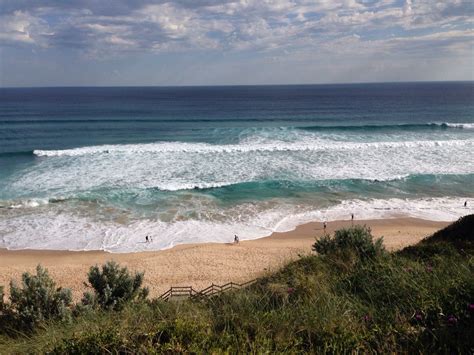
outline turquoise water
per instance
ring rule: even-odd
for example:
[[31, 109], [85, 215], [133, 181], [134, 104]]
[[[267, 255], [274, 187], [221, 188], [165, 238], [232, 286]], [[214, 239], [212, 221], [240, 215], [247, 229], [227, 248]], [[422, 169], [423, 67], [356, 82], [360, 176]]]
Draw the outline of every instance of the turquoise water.
[[[474, 83], [468, 82], [297, 86], [150, 88], [94, 88], [0, 89], [0, 247], [52, 249], [102, 249], [117, 252], [165, 248], [181, 243], [212, 241], [231, 241], [235, 232], [245, 239], [261, 237], [275, 231], [288, 230], [305, 221], [343, 219], [355, 213], [358, 218], [375, 218], [405, 215], [449, 221], [474, 210]], [[146, 234], [154, 235], [154, 244], [142, 243]]]

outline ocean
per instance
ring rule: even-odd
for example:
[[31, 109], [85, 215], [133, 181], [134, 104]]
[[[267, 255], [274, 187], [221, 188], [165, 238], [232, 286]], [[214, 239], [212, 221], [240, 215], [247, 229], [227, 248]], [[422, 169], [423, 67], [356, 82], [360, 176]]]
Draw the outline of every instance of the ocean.
[[[349, 219], [353, 212], [356, 219], [408, 216], [449, 221], [474, 211], [474, 82], [469, 82], [282, 86], [166, 87], [60, 88], [0, 88], [0, 248], [16, 249], [99, 250], [122, 252], [165, 249], [178, 244], [205, 242], [232, 242], [235, 233], [243, 240], [266, 236], [275, 231], [287, 231], [304, 222]], [[153, 243], [144, 243], [146, 235], [153, 235]]]

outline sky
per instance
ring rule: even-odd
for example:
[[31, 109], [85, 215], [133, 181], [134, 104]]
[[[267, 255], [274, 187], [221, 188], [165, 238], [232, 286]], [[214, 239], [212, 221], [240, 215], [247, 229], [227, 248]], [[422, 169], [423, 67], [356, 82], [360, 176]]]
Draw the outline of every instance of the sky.
[[0, 0], [0, 87], [46, 86], [125, 86], [288, 84], [414, 81], [474, 80], [474, 0], [311, 0], [12, 0]]

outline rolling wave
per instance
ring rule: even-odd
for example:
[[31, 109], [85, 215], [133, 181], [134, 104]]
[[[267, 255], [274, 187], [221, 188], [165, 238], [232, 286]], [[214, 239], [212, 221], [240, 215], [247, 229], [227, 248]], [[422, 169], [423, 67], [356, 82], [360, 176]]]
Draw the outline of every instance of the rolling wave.
[[288, 142], [278, 141], [265, 143], [223, 144], [194, 143], [174, 142], [116, 145], [109, 145], [93, 146], [60, 150], [34, 150], [32, 154], [41, 157], [77, 156], [103, 154], [129, 154], [152, 153], [239, 153], [262, 152], [288, 152], [342, 150], [389, 148], [408, 148], [448, 146], [469, 147], [474, 145], [474, 139], [456, 140], [439, 140], [435, 141], [427, 140], [422, 141], [382, 142], [342, 142], [317, 139], [305, 142]]
[[461, 129], [474, 129], [474, 123], [444, 123], [442, 124], [448, 126], [446, 127]]
[[171, 191], [214, 188], [240, 183], [273, 180], [302, 180], [313, 181], [320, 180], [362, 179], [383, 181], [415, 174], [474, 174], [474, 163], [470, 154], [474, 149], [474, 138], [459, 140], [441, 140], [358, 142], [330, 140], [299, 134], [294, 141], [275, 140], [271, 137], [249, 137], [237, 144], [221, 144], [169, 142], [142, 144], [92, 146], [60, 150], [35, 150], [34, 154], [38, 157], [35, 165], [9, 182], [9, 191], [24, 194], [39, 191], [56, 191], [66, 194], [106, 187], [116, 187], [157, 188], [163, 191]]
[[323, 131], [327, 130], [330, 131], [334, 130], [347, 131], [365, 131], [388, 130], [406, 130], [410, 131], [415, 130], [435, 130], [439, 129], [443, 130], [448, 129], [474, 129], [474, 123], [449, 123], [446, 122], [442, 123], [433, 123], [411, 124], [392, 124], [386, 125], [382, 124], [378, 125], [377, 124], [361, 125], [341, 125], [325, 126], [321, 125], [302, 127], [297, 127], [304, 130], [315, 131]]

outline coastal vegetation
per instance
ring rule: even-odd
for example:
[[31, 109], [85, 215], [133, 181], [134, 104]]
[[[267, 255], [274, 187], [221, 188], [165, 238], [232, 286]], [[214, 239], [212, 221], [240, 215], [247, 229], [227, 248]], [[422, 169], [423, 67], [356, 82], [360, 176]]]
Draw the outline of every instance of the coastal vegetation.
[[375, 352], [468, 353], [474, 350], [474, 223], [474, 214], [463, 218], [416, 245], [391, 253], [385, 250], [381, 240], [374, 240], [368, 228], [360, 226], [343, 229], [317, 240], [313, 246], [314, 253], [289, 264], [277, 272], [261, 278], [245, 289], [227, 292], [214, 297], [169, 301], [147, 298], [147, 289], [142, 287], [144, 274], [134, 274], [114, 263], [91, 267], [88, 276], [91, 292], [85, 294], [81, 302], [73, 304], [69, 291], [57, 287], [45, 269], [38, 266], [35, 275], [24, 273], [21, 286], [12, 283], [8, 299], [0, 292], [0, 353], [153, 353], [176, 352], [207, 353], [310, 353]]

